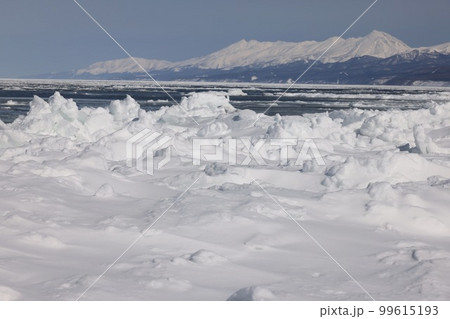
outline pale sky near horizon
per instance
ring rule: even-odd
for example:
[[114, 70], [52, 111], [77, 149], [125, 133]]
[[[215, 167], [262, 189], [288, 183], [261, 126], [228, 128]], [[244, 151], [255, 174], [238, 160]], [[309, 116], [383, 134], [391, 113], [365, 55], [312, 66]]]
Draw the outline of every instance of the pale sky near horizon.
[[[322, 41], [329, 37], [340, 35], [374, 0], [280, 0], [276, 1], [256, 0], [77, 0], [134, 56], [139, 57], [177, 61], [208, 54], [242, 39], [266, 41], [289, 41], [298, 42], [308, 40]], [[0, 15], [0, 77], [15, 77], [78, 69], [98, 61], [122, 58], [126, 56], [80, 9], [72, 0], [2, 0]], [[344, 37], [354, 37], [366, 35], [374, 29], [392, 34], [412, 47], [427, 46], [450, 42], [450, 0], [379, 0], [374, 6]]]

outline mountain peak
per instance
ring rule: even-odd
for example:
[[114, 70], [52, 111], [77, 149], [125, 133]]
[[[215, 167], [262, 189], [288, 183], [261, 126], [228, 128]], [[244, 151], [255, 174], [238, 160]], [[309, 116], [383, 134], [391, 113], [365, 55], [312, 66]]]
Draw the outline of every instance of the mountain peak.
[[370, 32], [367, 36], [384, 37], [391, 37], [393, 36], [385, 32], [376, 30], [374, 30]]
[[354, 57], [371, 56], [381, 58], [386, 58], [397, 54], [401, 54], [412, 50], [410, 47], [400, 40], [389, 34], [381, 31], [374, 30], [365, 36], [358, 38], [350, 38], [345, 40], [342, 48], [351, 48], [351, 50], [347, 50], [347, 54], [343, 55], [340, 61], [344, 61]]
[[241, 45], [245, 45], [250, 41], [247, 41], [247, 40], [243, 38], [244, 39], [242, 39], [239, 41], [233, 44]]
[[380, 39], [384, 39], [390, 41], [404, 44], [405, 45], [402, 41], [388, 33], [382, 31], [374, 30], [364, 37], [362, 38], [366, 38], [374, 40]]
[[241, 40], [232, 44], [225, 48], [245, 48], [251, 46], [257, 45], [261, 43], [263, 43], [262, 42], [255, 40], [251, 40], [241, 39]]

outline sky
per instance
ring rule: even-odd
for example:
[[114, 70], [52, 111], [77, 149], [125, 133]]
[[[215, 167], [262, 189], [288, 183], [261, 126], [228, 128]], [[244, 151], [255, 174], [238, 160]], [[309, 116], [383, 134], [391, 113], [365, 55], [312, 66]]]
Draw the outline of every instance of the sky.
[[[322, 41], [330, 37], [339, 35], [375, 0], [170, 0], [78, 0], [131, 55], [138, 57], [176, 61], [209, 54], [242, 39], [265, 41], [289, 41], [298, 42], [308, 40]], [[0, 12], [0, 77], [24, 77], [44, 73], [66, 71], [85, 67], [95, 62], [127, 57], [80, 9], [72, 0], [2, 0]], [[450, 0], [379, 0], [373, 7], [344, 37], [359, 37], [376, 30], [387, 32], [413, 47], [427, 46], [450, 42]]]

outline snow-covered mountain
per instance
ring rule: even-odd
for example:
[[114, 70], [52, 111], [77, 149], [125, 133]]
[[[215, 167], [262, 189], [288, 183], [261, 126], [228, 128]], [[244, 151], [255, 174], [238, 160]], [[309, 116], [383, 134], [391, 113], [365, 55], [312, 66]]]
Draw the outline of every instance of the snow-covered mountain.
[[419, 82], [428, 83], [450, 83], [450, 42], [430, 47], [412, 48], [400, 40], [384, 32], [373, 31], [364, 37], [344, 39], [333, 37], [321, 42], [313, 41], [295, 42], [266, 42], [242, 40], [208, 55], [177, 62], [140, 58], [135, 58], [140, 66], [130, 58], [112, 60], [95, 63], [85, 68], [73, 71], [32, 76], [34, 78], [130, 80], [142, 80], [148, 78], [141, 67], [161, 81], [202, 81], [265, 82], [286, 83], [295, 79], [310, 66], [312, 61], [319, 59], [313, 70], [301, 78], [301, 83], [383, 84], [408, 85]]
[[450, 42], [449, 42], [438, 45], [429, 47], [425, 47], [419, 48], [419, 51], [424, 52], [437, 52], [443, 54], [450, 54]]
[[342, 62], [353, 58], [367, 55], [382, 58], [409, 51], [411, 48], [401, 41], [386, 33], [377, 31], [373, 31], [365, 37], [344, 39], [336, 37], [330, 38], [322, 42], [312, 41], [308, 41], [297, 43], [276, 41], [278, 42], [261, 42], [253, 40], [251, 41], [242, 40], [210, 55], [181, 62], [181, 66], [195, 66], [200, 68], [213, 69], [226, 69], [251, 65], [264, 66], [284, 64], [299, 61], [315, 60], [321, 56], [326, 49], [333, 45], [319, 61], [326, 63]]
[[[172, 62], [161, 60], [150, 60], [139, 58], [138, 62], [149, 71], [169, 69], [177, 70], [183, 68], [216, 69], [230, 69], [238, 67], [253, 66], [264, 67], [302, 61], [314, 60], [320, 57], [327, 48], [334, 44], [330, 50], [320, 58], [321, 62], [326, 63], [343, 62], [356, 57], [367, 56], [386, 58], [396, 54], [405, 53], [413, 49], [398, 39], [386, 33], [378, 31], [374, 31], [364, 37], [343, 39], [333, 37], [321, 42], [313, 41], [307, 41], [298, 43], [277, 41], [278, 42], [262, 42], [254, 40], [248, 41], [242, 40], [212, 54], [179, 62]], [[141, 72], [140, 68], [129, 58], [95, 63], [86, 68], [77, 70], [77, 75], [85, 73], [95, 75], [113, 73], [130, 73]]]
[[[87, 68], [78, 70], [76, 74], [90, 73], [88, 74], [96, 75], [110, 73], [138, 73], [143, 71], [131, 58], [126, 58], [124, 59], [118, 59], [95, 63], [91, 65]], [[172, 64], [171, 62], [163, 60], [155, 60], [140, 58], [134, 58], [144, 69], [149, 70], [156, 70], [170, 68]]]

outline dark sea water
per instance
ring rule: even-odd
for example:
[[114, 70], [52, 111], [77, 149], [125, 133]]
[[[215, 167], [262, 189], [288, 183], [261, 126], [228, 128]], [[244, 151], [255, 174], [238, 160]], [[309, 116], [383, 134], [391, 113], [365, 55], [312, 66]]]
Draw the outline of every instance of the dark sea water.
[[[29, 103], [35, 95], [46, 99], [58, 91], [66, 98], [73, 98], [79, 107], [106, 107], [113, 100], [122, 99], [129, 95], [135, 99], [144, 110], [156, 110], [163, 106], [169, 106], [175, 103], [171, 98], [172, 97], [179, 103], [183, 97], [193, 92], [217, 91], [224, 92], [229, 92], [230, 102], [234, 107], [241, 109], [249, 109], [259, 112], [264, 112], [270, 105], [274, 106], [265, 114], [297, 115], [342, 109], [357, 108], [385, 110], [392, 109], [416, 109], [428, 107], [434, 103], [443, 103], [450, 102], [450, 88], [402, 87], [354, 86], [297, 85], [291, 88], [280, 98], [281, 94], [290, 86], [273, 84], [207, 83], [185, 83], [181, 82], [161, 83], [170, 96], [152, 82], [97, 81], [41, 80], [0, 80], [0, 119], [8, 124], [21, 115], [26, 115], [29, 109]], [[240, 95], [239, 88], [244, 94]]]

